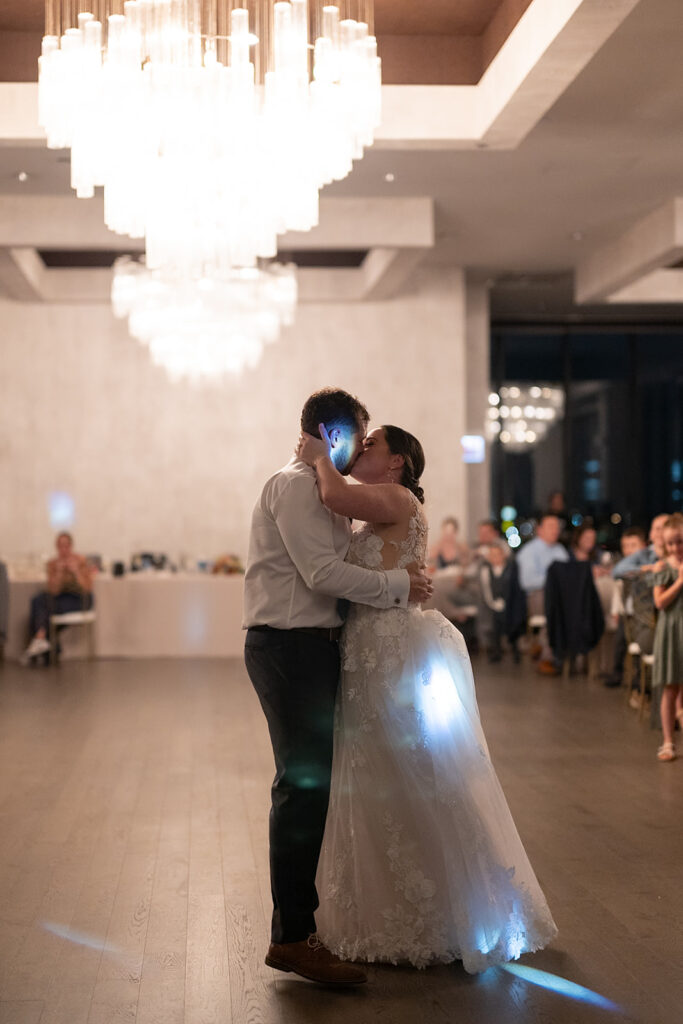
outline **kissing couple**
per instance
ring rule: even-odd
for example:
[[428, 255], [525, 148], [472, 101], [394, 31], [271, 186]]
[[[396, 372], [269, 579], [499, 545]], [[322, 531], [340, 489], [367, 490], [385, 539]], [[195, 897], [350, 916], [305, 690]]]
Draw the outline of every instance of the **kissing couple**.
[[311, 395], [302, 409], [300, 441], [290, 462], [267, 481], [253, 512], [245, 586], [245, 663], [267, 720], [276, 765], [270, 816], [270, 865], [273, 911], [268, 966], [329, 985], [356, 985], [368, 980], [359, 963], [378, 961], [423, 966], [460, 960], [472, 974], [546, 946], [556, 935], [556, 926], [520, 840], [488, 753], [480, 720], [469, 656], [460, 632], [438, 612], [420, 610], [433, 588], [422, 570], [426, 560], [427, 526], [420, 483], [425, 461], [420, 441], [396, 425], [367, 430], [370, 415], [357, 398], [339, 389], [325, 388]]

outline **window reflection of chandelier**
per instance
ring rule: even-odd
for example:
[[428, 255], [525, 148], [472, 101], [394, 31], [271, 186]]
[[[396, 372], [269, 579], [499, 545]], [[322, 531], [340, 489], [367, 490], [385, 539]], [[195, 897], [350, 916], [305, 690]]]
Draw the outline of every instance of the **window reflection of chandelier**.
[[311, 229], [318, 221], [318, 191], [324, 184], [345, 177], [371, 140], [379, 120], [380, 70], [372, 28], [372, 0], [339, 0], [338, 6], [310, 0], [48, 0], [39, 79], [40, 119], [52, 148], [71, 147], [71, 183], [79, 197], [93, 196], [95, 186], [104, 186], [105, 221], [112, 231], [145, 239], [147, 267], [197, 280], [276, 256], [278, 232]]
[[219, 278], [215, 276], [198, 280], [173, 280], [129, 257], [121, 257], [115, 262], [112, 301], [114, 313], [117, 317], [127, 317], [130, 334], [148, 346], [152, 361], [166, 370], [173, 380], [185, 378], [193, 382], [218, 381], [224, 376], [255, 365], [264, 346], [278, 337], [282, 325], [292, 323], [297, 297], [295, 270], [292, 265], [270, 263], [262, 269], [252, 268], [236, 269]]
[[562, 389], [543, 385], [520, 385], [510, 384], [489, 395], [488, 404], [486, 430], [487, 435], [491, 440], [498, 439], [508, 449], [514, 451], [527, 450], [542, 440], [551, 426], [562, 418], [564, 411], [564, 393]]

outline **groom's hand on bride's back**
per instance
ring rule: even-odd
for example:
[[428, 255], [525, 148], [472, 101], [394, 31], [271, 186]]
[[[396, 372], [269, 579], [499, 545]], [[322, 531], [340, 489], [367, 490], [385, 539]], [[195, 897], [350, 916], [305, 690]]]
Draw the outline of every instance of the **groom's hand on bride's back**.
[[422, 603], [426, 601], [431, 597], [433, 590], [433, 582], [426, 574], [424, 565], [420, 566], [415, 562], [406, 566], [410, 578], [409, 603]]

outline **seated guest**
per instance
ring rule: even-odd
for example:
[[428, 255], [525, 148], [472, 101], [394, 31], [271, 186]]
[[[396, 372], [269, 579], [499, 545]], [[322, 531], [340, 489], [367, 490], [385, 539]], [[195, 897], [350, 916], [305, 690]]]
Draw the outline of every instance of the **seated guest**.
[[[619, 687], [622, 683], [627, 646], [626, 642], [624, 625], [623, 606], [619, 597], [621, 607], [615, 633], [613, 666], [611, 672], [604, 681], [604, 685], [608, 687]], [[638, 552], [643, 552], [647, 547], [647, 541], [644, 529], [636, 526], [625, 529], [620, 537], [621, 561], [612, 569], [612, 574], [616, 577], [616, 569]]]
[[592, 563], [596, 561], [595, 554], [597, 535], [596, 531], [589, 520], [585, 520], [580, 526], [576, 528], [572, 534], [569, 552], [570, 560], [577, 561], [584, 561]]
[[564, 494], [561, 490], [557, 490], [550, 493], [548, 497], [547, 509], [549, 514], [557, 516], [560, 520], [569, 518]]
[[[612, 573], [615, 579], [625, 579], [638, 573], [651, 571], [654, 564], [665, 557], [665, 547], [663, 539], [664, 524], [668, 518], [668, 513], [656, 515], [651, 523], [649, 535], [650, 544], [646, 547], [640, 544], [634, 545], [634, 550], [627, 554], [613, 567]], [[637, 527], [624, 532], [624, 537], [628, 535], [633, 536], [634, 532], [643, 533]]]
[[[649, 538], [650, 544], [646, 547], [640, 547], [624, 557], [615, 565], [612, 571], [615, 579], [621, 579], [628, 590], [628, 602], [631, 607], [630, 615], [632, 640], [638, 643], [643, 653], [651, 653], [654, 634], [654, 624], [652, 596], [654, 573], [660, 569], [666, 556], [666, 546], [664, 540], [664, 527], [669, 517], [667, 512], [654, 517], [650, 525]], [[634, 709], [639, 709], [640, 703], [637, 693], [637, 671], [632, 678], [630, 704]], [[607, 679], [607, 685], [620, 685], [622, 677], [623, 657], [620, 667]], [[626, 636], [624, 631], [623, 649], [626, 650]], [[655, 706], [653, 702], [652, 709], [655, 714]]]
[[520, 657], [517, 641], [524, 632], [526, 621], [526, 604], [524, 595], [519, 584], [516, 562], [511, 556], [509, 546], [500, 540], [485, 549], [486, 555], [480, 564], [479, 577], [483, 603], [488, 623], [488, 642], [487, 646], [489, 662], [501, 661], [503, 655], [502, 638], [506, 636], [510, 644], [515, 663], [519, 663]]
[[547, 514], [554, 515], [559, 519], [560, 527], [559, 540], [563, 545], [568, 547], [571, 541], [571, 523], [570, 514], [567, 508], [564, 492], [557, 490], [549, 493], [546, 509]]
[[[601, 558], [596, 545], [597, 539], [597, 533], [590, 519], [586, 519], [582, 524], [573, 531], [570, 538], [569, 555], [571, 561], [585, 561], [591, 564], [594, 578], [606, 576], [611, 576], [611, 559], [608, 552], [603, 552]], [[604, 565], [603, 558], [608, 564]]]
[[442, 521], [440, 537], [428, 554], [428, 570], [434, 574], [434, 591], [431, 604], [459, 628], [471, 653], [476, 651], [479, 646], [477, 627], [479, 604], [478, 582], [473, 578], [474, 568], [471, 564], [472, 558], [469, 546], [459, 539], [459, 523], [454, 517], [447, 517]]
[[[545, 614], [544, 590], [548, 568], [554, 561], [569, 561], [569, 556], [566, 549], [558, 542], [562, 524], [556, 515], [550, 513], [543, 516], [537, 528], [535, 537], [522, 547], [517, 556], [520, 583], [527, 596], [527, 611], [529, 616]], [[558, 675], [559, 669], [548, 643], [547, 632], [544, 628], [539, 635], [540, 653], [539, 672], [548, 675]]]
[[479, 522], [477, 528], [477, 541], [474, 547], [474, 557], [478, 559], [485, 559], [490, 546], [501, 543], [506, 544], [502, 536], [497, 522], [493, 519], [486, 519]]
[[639, 526], [635, 526], [624, 529], [620, 539], [620, 547], [622, 558], [625, 558], [647, 547], [647, 538], [645, 530]]
[[56, 541], [57, 556], [47, 563], [47, 590], [34, 596], [31, 601], [30, 624], [31, 640], [21, 659], [23, 664], [28, 664], [31, 659], [47, 653], [51, 649], [48, 637], [50, 615], [83, 610], [92, 607], [92, 574], [86, 558], [74, 552], [72, 535], [65, 531], [58, 534]]
[[439, 539], [430, 551], [429, 562], [432, 570], [443, 569], [452, 566], [464, 566], [470, 563], [471, 553], [468, 545], [459, 539], [459, 523], [455, 517], [449, 516], [442, 521]]

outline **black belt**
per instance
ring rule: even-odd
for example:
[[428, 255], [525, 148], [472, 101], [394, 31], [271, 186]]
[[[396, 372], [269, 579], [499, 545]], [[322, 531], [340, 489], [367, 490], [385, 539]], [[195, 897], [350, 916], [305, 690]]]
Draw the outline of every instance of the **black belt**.
[[341, 627], [294, 627], [290, 629], [280, 629], [266, 625], [257, 625], [248, 627], [251, 630], [263, 632], [272, 632], [293, 633], [306, 634], [320, 637], [326, 639], [330, 642], [337, 642], [341, 634]]

